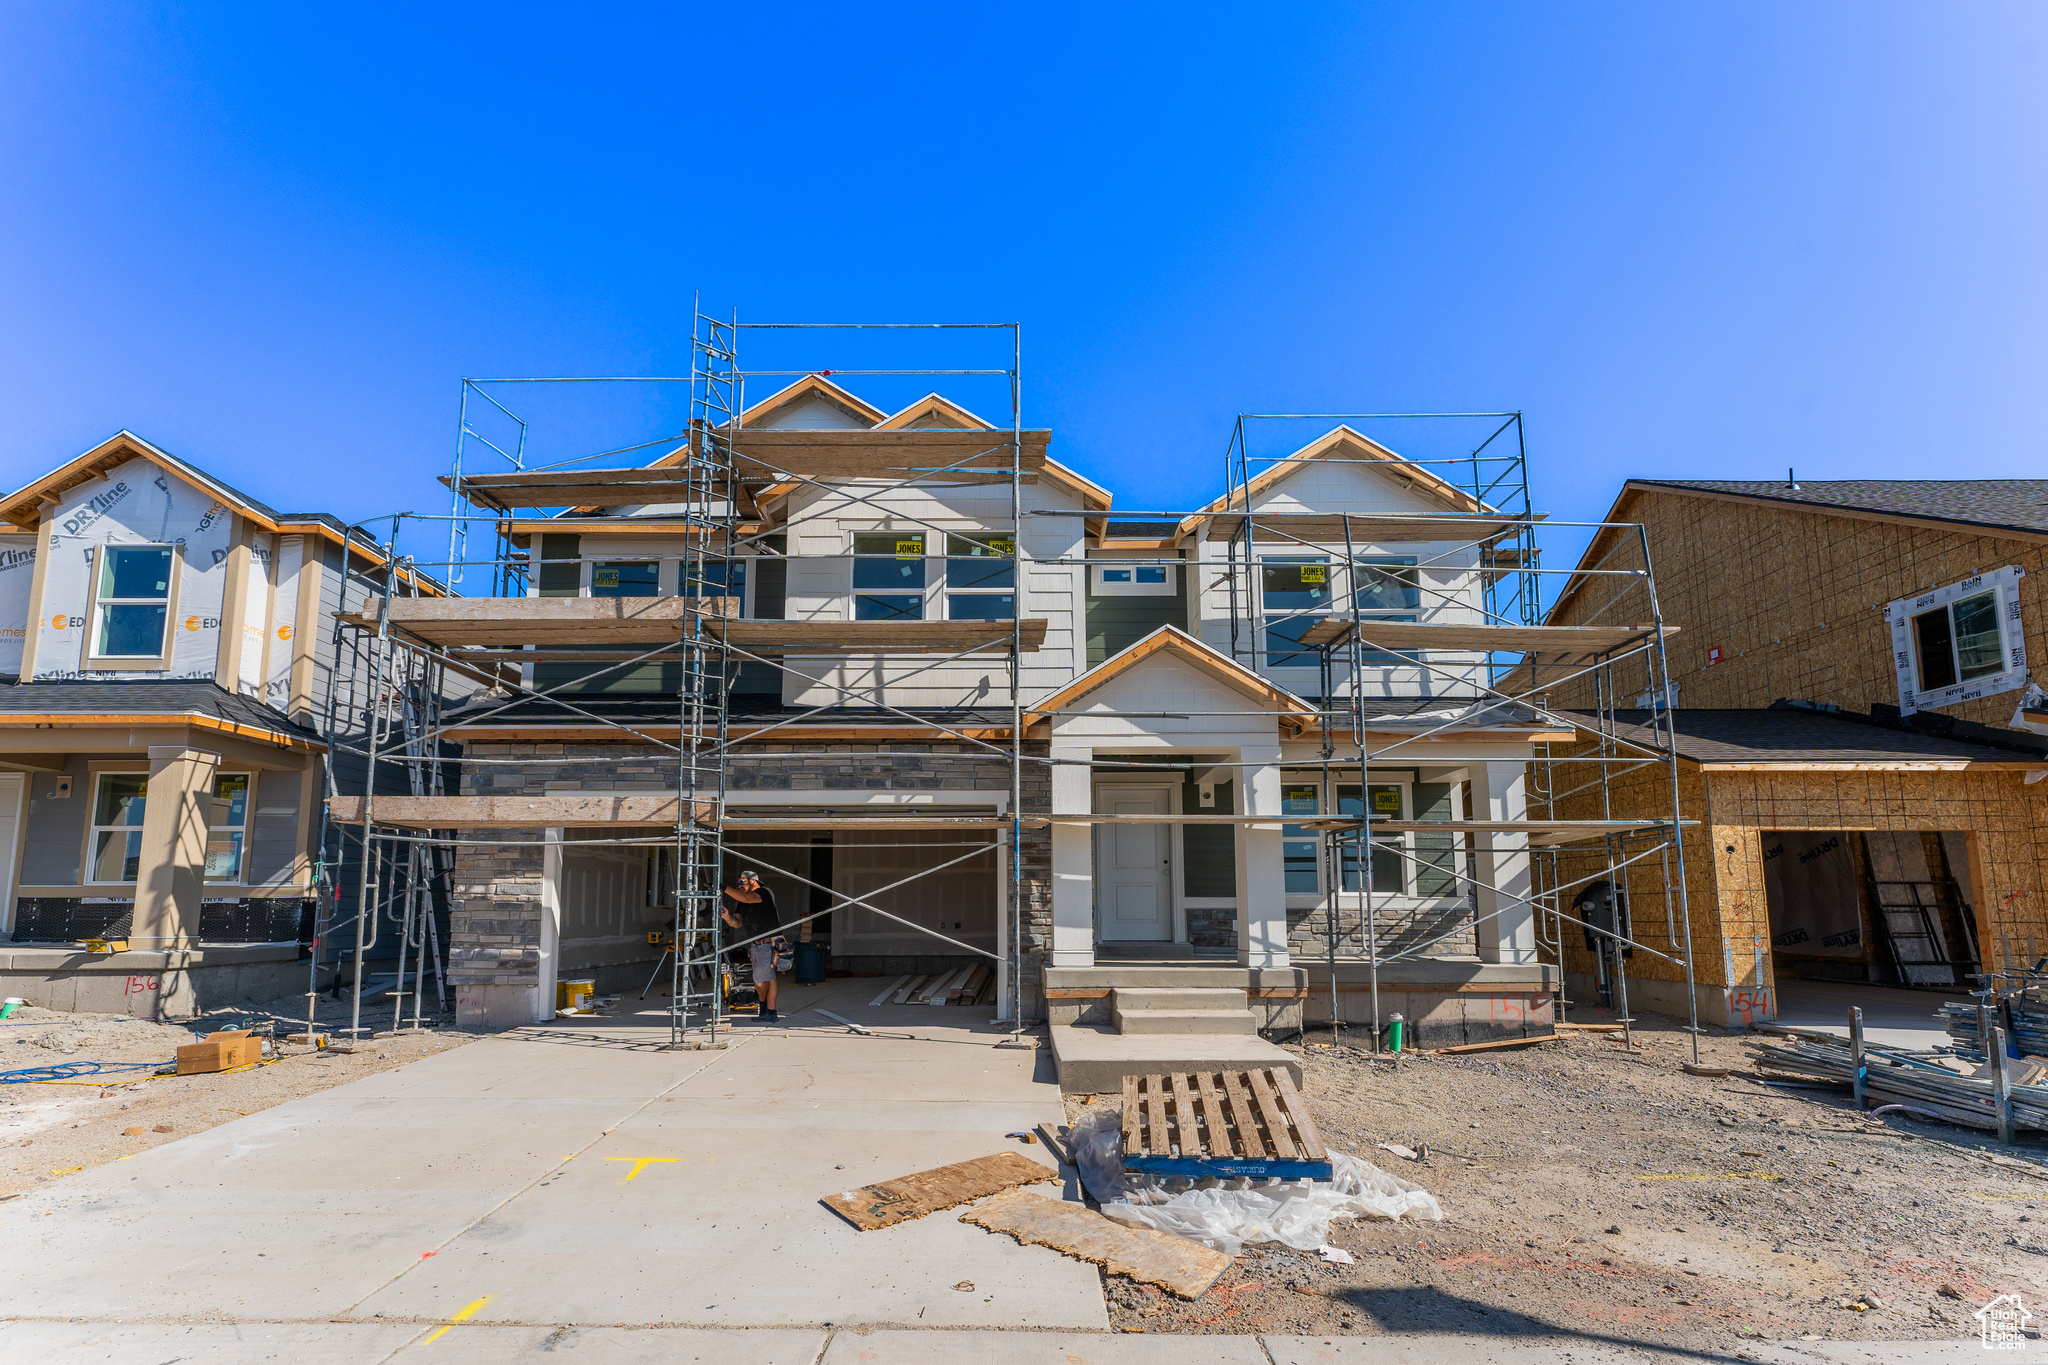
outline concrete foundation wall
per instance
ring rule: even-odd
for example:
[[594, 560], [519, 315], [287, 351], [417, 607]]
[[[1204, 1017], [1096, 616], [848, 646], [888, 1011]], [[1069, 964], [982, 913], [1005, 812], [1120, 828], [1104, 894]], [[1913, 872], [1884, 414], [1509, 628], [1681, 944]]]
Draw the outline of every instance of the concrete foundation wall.
[[[0, 952], [0, 996], [14, 996], [41, 1007], [65, 1011], [126, 1014], [134, 1017], [180, 1019], [219, 1008], [255, 1005], [307, 990], [308, 967], [295, 946], [258, 945], [244, 948], [222, 947], [182, 951], [133, 951], [100, 955], [64, 949], [22, 949]], [[323, 968], [319, 984], [328, 985], [327, 969]]]

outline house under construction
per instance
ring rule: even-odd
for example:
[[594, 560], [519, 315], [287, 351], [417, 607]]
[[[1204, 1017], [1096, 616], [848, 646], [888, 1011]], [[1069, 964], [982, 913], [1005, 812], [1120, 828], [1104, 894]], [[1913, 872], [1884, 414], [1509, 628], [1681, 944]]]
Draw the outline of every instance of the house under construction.
[[[736, 866], [758, 867], [799, 936], [837, 972], [972, 981], [986, 962], [998, 1019], [1048, 1022], [1064, 1086], [1086, 1091], [1177, 1061], [1243, 1066], [1288, 1064], [1261, 1035], [1330, 1023], [1375, 1041], [1397, 1013], [1415, 1046], [1444, 1046], [1549, 1032], [1559, 991], [1558, 933], [1623, 934], [1599, 899], [1618, 868], [1678, 861], [1675, 811], [1534, 820], [1529, 790], [1557, 794], [1547, 757], [1593, 723], [1546, 710], [1546, 689], [1595, 678], [1609, 708], [1663, 687], [1663, 642], [1647, 560], [1616, 570], [1633, 616], [1541, 625], [1542, 577], [1518, 414], [1244, 417], [1230, 434], [1222, 494], [1204, 507], [1118, 511], [1108, 490], [1057, 460], [1055, 432], [1024, 426], [1014, 328], [959, 329], [961, 340], [1005, 344], [1007, 366], [906, 371], [746, 368], [748, 326], [697, 316], [691, 376], [689, 394], [687, 430], [626, 453], [530, 464], [524, 444], [482, 438], [480, 414], [519, 422], [511, 381], [467, 382], [450, 517], [397, 518], [376, 554], [483, 596], [411, 594], [404, 575], [337, 622], [337, 685], [358, 699], [328, 714], [369, 717], [364, 734], [329, 739], [367, 763], [377, 795], [330, 801], [331, 828], [362, 849], [365, 915], [447, 895], [450, 976], [462, 1025], [509, 1026], [552, 1017], [561, 979], [667, 998], [675, 1046], [715, 1045], [726, 1025], [718, 892]], [[937, 391], [890, 413], [862, 397], [863, 375], [993, 378], [1009, 408], [986, 416]], [[1612, 771], [1674, 778], [1673, 753], [1653, 718], [1624, 755], [1573, 754], [1570, 782], [1597, 790]], [[1398, 434], [1476, 431], [1442, 458], [1403, 451]], [[400, 538], [447, 530], [449, 553], [402, 554]], [[1684, 942], [1639, 947], [1690, 970]], [[853, 329], [780, 329], [820, 346]], [[1558, 849], [1579, 850], [1571, 878], [1554, 872]]]

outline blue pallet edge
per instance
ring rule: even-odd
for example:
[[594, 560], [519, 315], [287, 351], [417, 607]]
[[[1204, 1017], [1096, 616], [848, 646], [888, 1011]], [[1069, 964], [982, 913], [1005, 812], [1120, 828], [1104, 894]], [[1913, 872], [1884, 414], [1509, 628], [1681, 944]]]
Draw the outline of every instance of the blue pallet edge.
[[1124, 1156], [1121, 1161], [1125, 1169], [1158, 1175], [1187, 1176], [1197, 1178], [1258, 1178], [1331, 1180], [1334, 1166], [1328, 1161], [1271, 1159], [1207, 1159], [1154, 1155]]

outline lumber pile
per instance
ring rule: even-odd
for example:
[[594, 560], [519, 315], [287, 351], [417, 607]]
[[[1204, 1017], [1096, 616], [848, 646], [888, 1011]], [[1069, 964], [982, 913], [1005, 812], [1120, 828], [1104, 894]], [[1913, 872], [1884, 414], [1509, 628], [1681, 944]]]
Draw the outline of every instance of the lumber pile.
[[869, 1005], [906, 1004], [939, 1006], [956, 1005], [976, 1005], [993, 1003], [995, 973], [991, 964], [985, 962], [951, 971], [932, 974], [907, 974], [899, 977], [872, 999]]
[[[2013, 1043], [2022, 1054], [2048, 1056], [2048, 1003], [2022, 993], [2004, 997], [1991, 1006], [1992, 1027], [2004, 1027]], [[1967, 1002], [1945, 1002], [1936, 1013], [1954, 1043], [1953, 1049], [1957, 1054], [1983, 1061], [1987, 1056], [1980, 1032], [1978, 1005]]]
[[[1864, 1043], [1865, 1093], [1870, 1105], [1901, 1104], [1958, 1125], [1993, 1131], [2000, 1127], [1996, 1083], [1991, 1076], [1964, 1075], [1942, 1062], [1945, 1054]], [[1748, 1044], [1760, 1065], [1776, 1073], [1854, 1084], [1855, 1065], [1852, 1044], [1847, 1039], [1804, 1029], [1791, 1031], [1786, 1045]], [[2016, 1083], [2009, 1086], [2011, 1121], [2015, 1129], [2048, 1131], [2048, 1085]]]

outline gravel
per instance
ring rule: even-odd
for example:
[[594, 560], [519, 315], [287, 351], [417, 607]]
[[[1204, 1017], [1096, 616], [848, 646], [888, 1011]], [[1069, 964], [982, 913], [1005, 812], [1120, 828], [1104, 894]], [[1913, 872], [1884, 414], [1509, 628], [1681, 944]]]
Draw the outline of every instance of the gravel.
[[[1437, 1195], [1447, 1215], [1442, 1223], [1337, 1222], [1331, 1239], [1357, 1262], [1342, 1266], [1276, 1246], [1251, 1247], [1204, 1298], [1190, 1304], [1114, 1276], [1104, 1281], [1114, 1328], [1171, 1333], [1482, 1333], [1527, 1340], [1560, 1337], [1719, 1350], [1760, 1339], [1975, 1339], [1972, 1311], [2000, 1293], [2048, 1291], [2048, 1155], [2039, 1144], [2004, 1150], [1987, 1136], [1935, 1124], [1855, 1114], [1844, 1092], [1775, 1090], [1744, 1079], [1743, 1034], [1701, 1038], [1702, 1062], [1737, 1069], [1721, 1079], [1685, 1075], [1691, 1045], [1679, 1026], [1647, 1022], [1631, 1055], [1612, 1034], [1577, 1034], [1520, 1050], [1383, 1061], [1312, 1035], [1300, 1046], [1311, 1108], [1330, 1146], [1369, 1158]], [[1377, 1149], [1383, 1141], [1428, 1154], [1412, 1162]]]

